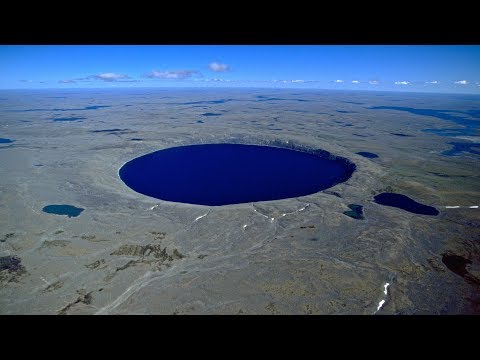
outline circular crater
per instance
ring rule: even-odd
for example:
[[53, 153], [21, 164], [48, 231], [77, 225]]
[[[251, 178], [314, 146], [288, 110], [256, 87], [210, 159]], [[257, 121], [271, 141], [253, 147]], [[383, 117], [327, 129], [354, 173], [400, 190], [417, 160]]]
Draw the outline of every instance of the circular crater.
[[349, 179], [355, 169], [355, 165], [345, 158], [334, 156], [323, 150], [315, 150], [307, 152], [283, 148], [257, 145], [229, 144], [203, 144], [169, 148], [144, 155], [125, 163], [119, 170], [119, 176], [126, 185], [135, 191], [148, 196], [167, 201], [201, 205], [216, 206], [284, 199], [312, 194], [331, 187]]

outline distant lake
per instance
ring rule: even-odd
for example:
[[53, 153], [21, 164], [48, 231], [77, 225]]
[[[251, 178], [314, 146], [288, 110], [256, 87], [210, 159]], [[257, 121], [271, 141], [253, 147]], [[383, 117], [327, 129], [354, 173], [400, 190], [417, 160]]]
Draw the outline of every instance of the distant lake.
[[63, 122], [76, 121], [86, 119], [85, 117], [64, 117], [60, 118], [53, 118], [52, 120], [56, 122]]
[[411, 135], [400, 133], [390, 133], [393, 135], [401, 137], [413, 137], [413, 135]]
[[479, 130], [480, 123], [479, 119], [469, 119], [462, 115], [455, 115], [458, 114], [463, 114], [471, 117], [478, 118], [480, 114], [480, 111], [476, 110], [469, 110], [463, 111], [449, 110], [419, 109], [407, 107], [383, 106], [375, 106], [368, 109], [381, 110], [391, 110], [402, 111], [417, 115], [434, 117], [442, 120], [446, 120], [462, 126], [462, 128], [448, 129], [425, 129], [423, 130], [441, 136], [472, 136], [479, 135], [478, 128]]
[[[480, 155], [480, 147], [480, 143], [472, 143], [452, 142], [447, 143], [454, 146], [450, 149], [442, 152], [443, 155], [448, 156], [454, 156], [463, 152], [471, 153], [473, 154]], [[471, 148], [478, 148], [479, 150], [475, 150]]]
[[[381, 106], [375, 106], [368, 109], [383, 110], [393, 110], [402, 111], [417, 115], [434, 117], [442, 120], [446, 120], [462, 126], [461, 128], [445, 129], [423, 129], [422, 132], [430, 133], [439, 136], [447, 137], [470, 136], [480, 136], [480, 110], [446, 110], [424, 109], [419, 109], [407, 107]], [[465, 142], [448, 143], [455, 146], [452, 149], [442, 152], [442, 155], [447, 156], [453, 156], [465, 152], [479, 155], [478, 151], [471, 149], [479, 145]], [[393, 135], [400, 136], [412, 136], [399, 133], [392, 133]]]

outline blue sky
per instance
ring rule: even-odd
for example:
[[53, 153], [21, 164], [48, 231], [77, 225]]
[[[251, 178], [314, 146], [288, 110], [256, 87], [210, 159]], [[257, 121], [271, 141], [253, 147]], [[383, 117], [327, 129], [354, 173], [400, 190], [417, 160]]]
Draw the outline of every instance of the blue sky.
[[0, 46], [0, 88], [5, 89], [147, 87], [253, 87], [341, 89], [442, 92], [451, 93], [457, 92], [480, 94], [480, 46], [408, 46], [358, 45], [320, 46], [236, 45], [154, 46], [126, 45], [118, 46], [91, 45], [16, 46]]

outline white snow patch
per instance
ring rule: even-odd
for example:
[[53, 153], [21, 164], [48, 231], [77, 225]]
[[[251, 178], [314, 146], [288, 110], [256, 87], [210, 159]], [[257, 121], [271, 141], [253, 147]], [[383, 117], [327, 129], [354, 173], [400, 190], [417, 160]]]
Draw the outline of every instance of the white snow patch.
[[[386, 301], [386, 299], [387, 298], [383, 299], [379, 302], [377, 309], [374, 313], [374, 314], [376, 313], [382, 308]], [[388, 282], [384, 284], [384, 291], [383, 291], [386, 297], [388, 294], [388, 286], [390, 286], [390, 282], [389, 284]]]
[[195, 222], [204, 217], [208, 215], [208, 212], [204, 214], [199, 216], [196, 218], [195, 218], [194, 222]]
[[385, 302], [385, 300], [381, 300], [379, 303], [379, 304], [377, 308], [377, 312], [380, 310]]

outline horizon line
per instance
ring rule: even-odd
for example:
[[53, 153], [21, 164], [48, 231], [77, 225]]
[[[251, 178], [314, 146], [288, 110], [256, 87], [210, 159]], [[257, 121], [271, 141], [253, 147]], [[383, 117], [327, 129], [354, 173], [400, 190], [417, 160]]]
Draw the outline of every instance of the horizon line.
[[398, 93], [421, 94], [448, 95], [476, 95], [480, 96], [480, 91], [475, 93], [473, 92], [443, 92], [421, 91], [396, 90], [376, 89], [342, 89], [320, 88], [310, 88], [288, 87], [284, 87], [280, 88], [276, 87], [261, 87], [239, 86], [230, 87], [218, 86], [176, 86], [172, 87], [158, 86], [148, 87], [66, 87], [58, 88], [60, 87], [52, 88], [0, 88], [0, 91], [43, 91], [52, 90], [56, 91], [69, 90], [117, 90], [150, 89], [163, 89], [176, 90], [187, 89], [191, 90], [220, 89], [230, 89], [228, 90], [236, 89], [287, 90], [305, 90], [312, 91], [361, 92], [383, 92]]

